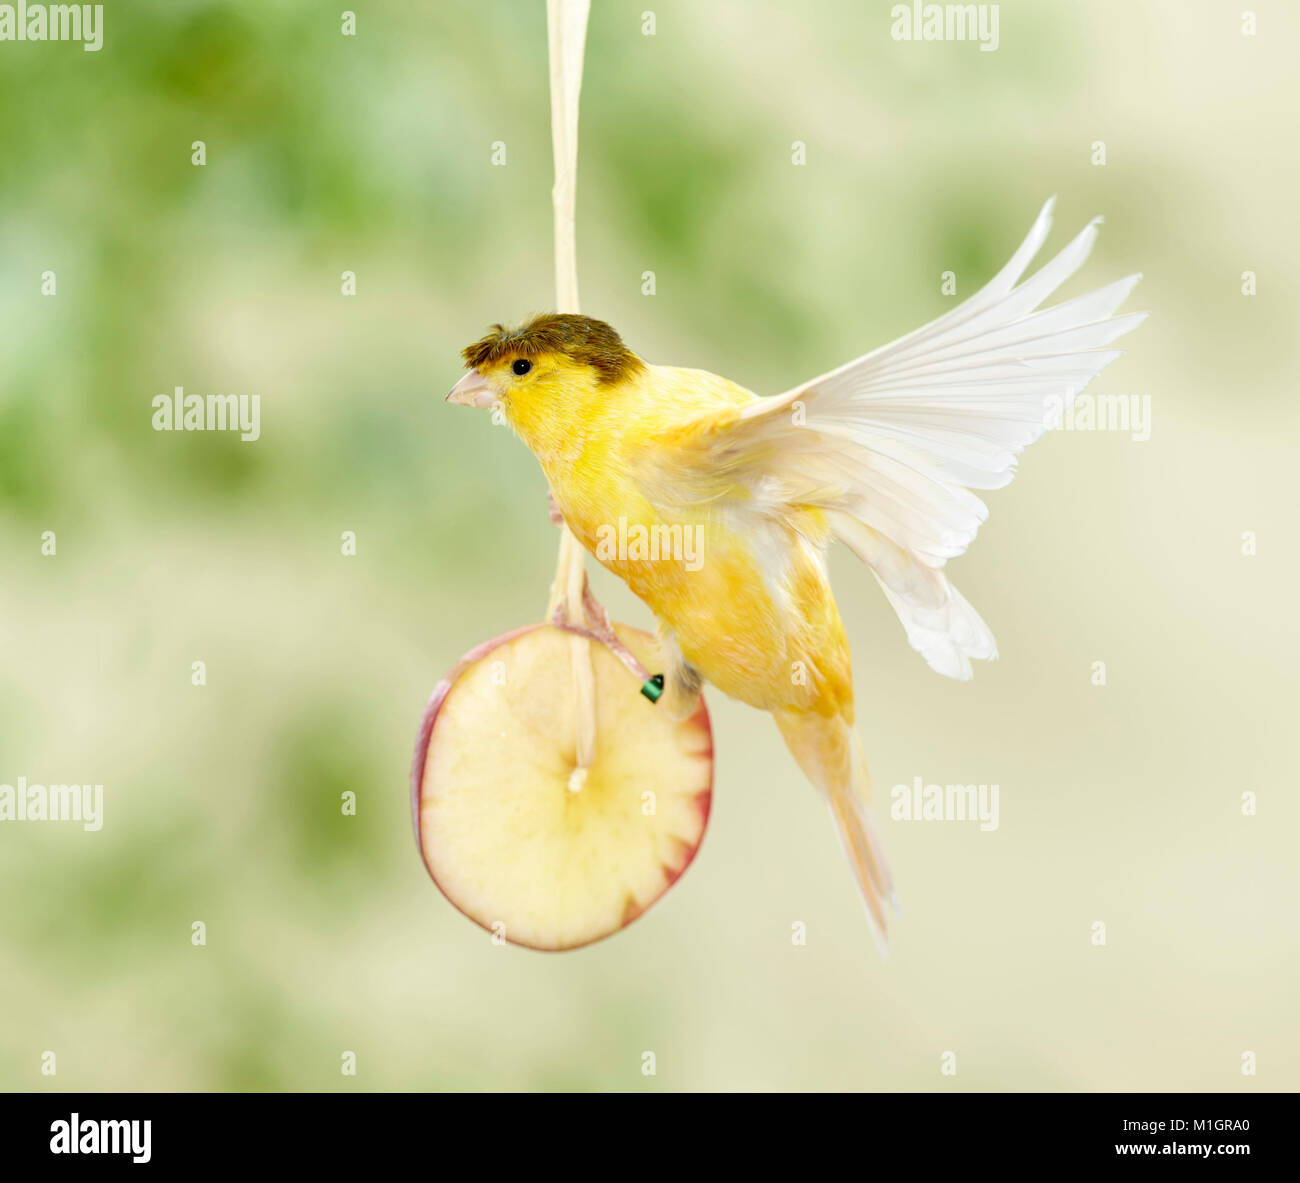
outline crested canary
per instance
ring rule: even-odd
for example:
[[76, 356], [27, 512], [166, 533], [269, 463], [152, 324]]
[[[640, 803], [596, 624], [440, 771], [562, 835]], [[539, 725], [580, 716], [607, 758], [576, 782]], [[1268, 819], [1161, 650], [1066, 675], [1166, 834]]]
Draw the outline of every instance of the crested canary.
[[[825, 554], [833, 540], [844, 543], [871, 568], [913, 646], [939, 674], [965, 680], [973, 661], [997, 656], [992, 631], [948, 579], [944, 565], [967, 549], [988, 511], [974, 491], [1001, 488], [1013, 478], [1018, 453], [1045, 432], [1052, 407], [1063, 408], [1121, 351], [1105, 348], [1140, 323], [1146, 314], [1114, 315], [1140, 274], [1044, 309], [1041, 304], [1084, 263], [1097, 235], [1097, 218], [1033, 276], [1022, 278], [1050, 233], [1050, 200], [1006, 266], [976, 294], [926, 326], [775, 397], [762, 397], [710, 372], [649, 364], [632, 352], [609, 324], [579, 315], [543, 315], [511, 330], [499, 325], [462, 353], [468, 371], [447, 397], [452, 403], [501, 408], [506, 421], [539, 459], [563, 519], [582, 544], [651, 608], [658, 621], [664, 665], [661, 707], [678, 715], [691, 709], [704, 683], [771, 714], [798, 764], [827, 800], [879, 945], [887, 949], [886, 905], [898, 903], [869, 803], [869, 778], [854, 719], [850, 649], [828, 578]], [[693, 559], [684, 553], [691, 538], [701, 543]]]

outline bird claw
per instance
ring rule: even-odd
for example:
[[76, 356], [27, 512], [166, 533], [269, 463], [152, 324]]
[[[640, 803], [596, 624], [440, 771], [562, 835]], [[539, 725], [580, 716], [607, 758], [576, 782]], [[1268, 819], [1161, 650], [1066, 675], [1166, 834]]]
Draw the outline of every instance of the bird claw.
[[[607, 612], [591, 591], [588, 580], [584, 576], [583, 589], [583, 604], [587, 623], [575, 623], [571, 618], [567, 603], [562, 600], [552, 613], [551, 624], [558, 629], [577, 635], [604, 646], [631, 672], [643, 683], [641, 692], [645, 693], [645, 686], [653, 682], [647, 670], [622, 642], [615, 632]], [[658, 676], [662, 691], [662, 675]]]

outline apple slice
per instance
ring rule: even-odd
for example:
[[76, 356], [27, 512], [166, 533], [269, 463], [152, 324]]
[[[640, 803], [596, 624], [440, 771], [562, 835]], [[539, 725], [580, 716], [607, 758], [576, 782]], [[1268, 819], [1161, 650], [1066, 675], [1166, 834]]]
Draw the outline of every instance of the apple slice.
[[[447, 899], [472, 920], [510, 942], [542, 950], [572, 949], [606, 937], [637, 918], [676, 881], [693, 859], [702, 839], [710, 810], [713, 770], [711, 726], [703, 698], [692, 717], [676, 722], [639, 692], [635, 679], [604, 644], [591, 644], [596, 690], [597, 734], [595, 763], [577, 769], [570, 633], [539, 623], [501, 635], [469, 652], [436, 688], [423, 716], [412, 768], [412, 801], [417, 843], [430, 874]], [[614, 628], [621, 643], [649, 669], [658, 668], [657, 641], [647, 633], [621, 625]]]

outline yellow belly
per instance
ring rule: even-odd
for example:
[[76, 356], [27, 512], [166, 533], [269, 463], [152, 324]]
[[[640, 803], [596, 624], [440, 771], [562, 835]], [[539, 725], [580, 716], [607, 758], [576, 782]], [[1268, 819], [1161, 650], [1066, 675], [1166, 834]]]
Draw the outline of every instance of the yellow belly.
[[[571, 530], [600, 563], [620, 577], [673, 633], [685, 659], [722, 692], [763, 710], [792, 709], [852, 717], [851, 665], [848, 644], [815, 542], [825, 530], [820, 514], [810, 509], [787, 524], [773, 524], [756, 543], [728, 528], [727, 523], [705, 515], [672, 524], [662, 521], [645, 501], [630, 491], [614, 499], [621, 513], [613, 514], [593, 506], [588, 486], [572, 495], [562, 479], [554, 492]], [[598, 499], [607, 507], [612, 501], [606, 496]]]

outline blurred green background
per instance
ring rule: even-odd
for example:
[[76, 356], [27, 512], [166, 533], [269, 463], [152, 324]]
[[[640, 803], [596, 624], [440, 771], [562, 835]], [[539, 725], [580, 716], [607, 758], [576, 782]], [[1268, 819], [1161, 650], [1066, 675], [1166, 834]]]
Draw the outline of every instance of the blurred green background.
[[[108, 6], [104, 47], [0, 43], [0, 781], [102, 782], [105, 827], [0, 823], [0, 1087], [8, 1089], [1294, 1089], [1300, 1087], [1296, 704], [1297, 163], [1296, 6], [1257, 0], [1259, 36], [1243, 37], [1238, 3], [1002, 2], [999, 47], [892, 41], [888, 3], [594, 0], [581, 121], [579, 257], [583, 302], [651, 360], [709, 368], [771, 394], [938, 316], [944, 270], [968, 296], [1006, 260], [1048, 195], [1059, 194], [1054, 248], [1097, 213], [1107, 218], [1096, 253], [1067, 295], [1143, 269], [1131, 307], [1154, 313], [1091, 391], [1151, 395], [1153, 437], [1054, 432], [1029, 452], [953, 579], [996, 632], [1003, 657], [963, 686], [937, 678], [911, 650], [867, 571], [840, 553], [832, 565], [855, 652], [861, 729], [879, 794], [910, 781], [999, 783], [1001, 828], [883, 822], [905, 909], [889, 962], [878, 961], [828, 818], [765, 717], [713, 695], [719, 774], [709, 835], [689, 874], [643, 918], [610, 941], [563, 956], [494, 947], [429, 882], [411, 840], [406, 772], [424, 698], [463, 650], [543, 612], [556, 544], [538, 466], [510, 433], [442, 403], [463, 347], [488, 325], [552, 306], [551, 157], [543, 2], [358, 3], [355, 38], [320, 4], [141, 0]], [[174, 388], [262, 395], [262, 438], [153, 432], [151, 398]], [[649, 613], [604, 571], [594, 583], [617, 617], [646, 627]]]

